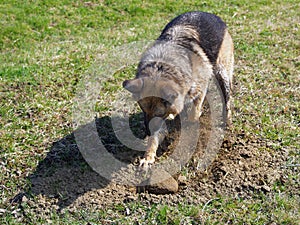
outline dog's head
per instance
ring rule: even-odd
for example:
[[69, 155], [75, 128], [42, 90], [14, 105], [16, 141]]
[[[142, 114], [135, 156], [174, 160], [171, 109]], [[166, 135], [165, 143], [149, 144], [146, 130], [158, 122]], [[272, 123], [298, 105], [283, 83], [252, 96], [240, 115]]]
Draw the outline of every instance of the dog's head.
[[164, 78], [159, 78], [155, 79], [148, 77], [143, 77], [141, 78], [136, 78], [131, 80], [127, 80], [123, 82], [123, 87], [133, 94], [133, 98], [138, 101], [139, 105], [148, 118], [146, 119], [149, 120], [155, 117], [160, 117], [164, 119], [169, 118], [173, 118], [181, 112], [184, 106], [184, 93], [182, 93], [182, 89], [179, 84], [172, 80]]

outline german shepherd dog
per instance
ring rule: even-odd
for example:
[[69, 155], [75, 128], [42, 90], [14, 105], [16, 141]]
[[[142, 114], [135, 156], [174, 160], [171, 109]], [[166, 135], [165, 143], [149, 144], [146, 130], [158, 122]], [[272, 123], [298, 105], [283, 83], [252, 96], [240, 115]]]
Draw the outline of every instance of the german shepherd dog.
[[[188, 114], [188, 119], [192, 121], [198, 121], [201, 114], [202, 105], [207, 92], [209, 82], [213, 77], [217, 80], [223, 96], [225, 104], [225, 117], [228, 123], [231, 121], [231, 114], [230, 107], [232, 80], [234, 57], [233, 52], [234, 48], [232, 39], [227, 30], [226, 24], [216, 15], [204, 12], [189, 12], [178, 16], [166, 25], [158, 39], [155, 42], [143, 55], [138, 65], [136, 77], [134, 79], [123, 81], [123, 87], [133, 94], [133, 98], [137, 101], [144, 114], [144, 118], [148, 140], [147, 148], [144, 157], [140, 162], [140, 166], [147, 167], [155, 162], [156, 153], [159, 143], [159, 133], [161, 129], [161, 121], [167, 119], [174, 119], [176, 115], [180, 114], [188, 103], [193, 103], [192, 111]], [[150, 120], [153, 125], [153, 129], [149, 127]]]

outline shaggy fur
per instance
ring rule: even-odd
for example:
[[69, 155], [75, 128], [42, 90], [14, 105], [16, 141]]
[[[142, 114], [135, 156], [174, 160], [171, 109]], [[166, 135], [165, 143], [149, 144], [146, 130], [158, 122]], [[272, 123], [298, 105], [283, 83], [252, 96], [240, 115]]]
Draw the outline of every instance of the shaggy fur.
[[[234, 61], [233, 56], [233, 43], [225, 24], [220, 18], [212, 14], [201, 12], [190, 12], [181, 15], [172, 20], [164, 29], [161, 34], [154, 44], [144, 53], [138, 66], [136, 77], [131, 80], [127, 80], [123, 82], [123, 87], [132, 93], [134, 98], [137, 100], [144, 113], [145, 123], [148, 137], [149, 135], [147, 150], [141, 162], [141, 166], [147, 167], [150, 164], [154, 163], [159, 141], [159, 132], [161, 128], [161, 120], [151, 120], [157, 117], [164, 119], [169, 117], [173, 118], [180, 113], [188, 103], [194, 103], [192, 109], [188, 116], [191, 121], [198, 121], [201, 114], [202, 104], [206, 95], [209, 81], [214, 76], [218, 82], [223, 93], [226, 106], [227, 119], [230, 120], [230, 101], [233, 66]], [[149, 121], [153, 122], [152, 129], [149, 128]]]

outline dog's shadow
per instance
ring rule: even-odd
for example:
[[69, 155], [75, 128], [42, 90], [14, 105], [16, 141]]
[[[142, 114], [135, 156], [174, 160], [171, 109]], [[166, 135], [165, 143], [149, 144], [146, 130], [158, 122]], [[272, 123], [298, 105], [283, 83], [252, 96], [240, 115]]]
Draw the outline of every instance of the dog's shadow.
[[[87, 162], [87, 157], [83, 158], [82, 150], [76, 136], [79, 134], [89, 136], [90, 128], [92, 126], [102, 144], [105, 148], [106, 153], [119, 161], [123, 162], [128, 165], [131, 164], [138, 164], [139, 159], [143, 156], [144, 152], [132, 150], [131, 148], [127, 147], [120, 142], [116, 131], [112, 125], [112, 118], [108, 116], [98, 118], [83, 126], [58, 141], [53, 143], [47, 155], [38, 165], [35, 171], [26, 178], [29, 180], [29, 187], [23, 192], [14, 197], [11, 201], [18, 202], [24, 195], [33, 197], [41, 195], [47, 198], [55, 199], [55, 204], [59, 206], [59, 210], [66, 208], [79, 198], [79, 197], [92, 190], [97, 190], [106, 188], [111, 183], [110, 174], [103, 177], [93, 170]], [[176, 117], [175, 120], [167, 122], [168, 134], [178, 133], [175, 135], [167, 135], [158, 149], [157, 156], [161, 156], [168, 151], [168, 146], [173, 145], [176, 139], [176, 136], [181, 134], [180, 118]], [[143, 117], [142, 113], [130, 115], [129, 122], [129, 126], [135, 137], [141, 140], [145, 137], [145, 128], [143, 124]], [[200, 131], [199, 142], [205, 143], [208, 133]], [[208, 117], [202, 117], [200, 120], [200, 127], [205, 128], [209, 122], [206, 121]], [[123, 118], [119, 118], [121, 122]], [[88, 145], [90, 143], [84, 142]]]
[[[49, 198], [54, 198], [58, 200], [57, 205], [62, 209], [73, 203], [78, 197], [91, 190], [104, 188], [110, 183], [109, 179], [102, 177], [91, 168], [83, 157], [76, 142], [76, 133], [84, 133], [86, 128], [91, 125], [96, 126], [97, 132], [105, 149], [115, 158], [125, 163], [133, 163], [139, 159], [143, 154], [143, 152], [131, 150], [122, 144], [118, 139], [112, 126], [110, 117], [106, 116], [101, 118], [97, 118], [93, 121], [85, 125], [58, 141], [53, 143], [45, 159], [39, 163], [34, 173], [28, 176], [30, 186], [25, 193], [27, 195], [36, 196], [41, 194]], [[145, 135], [144, 126], [140, 125], [143, 119], [142, 114], [135, 114], [130, 117], [130, 127], [134, 135], [138, 138], [143, 139]]]
[[[40, 195], [50, 198], [55, 198], [60, 210], [64, 209], [73, 203], [78, 198], [85, 193], [92, 190], [105, 188], [111, 182], [109, 174], [103, 177], [93, 170], [87, 162], [79, 148], [77, 134], [89, 136], [89, 132], [91, 132], [91, 126], [96, 128], [97, 137], [101, 142], [107, 152], [116, 159], [126, 164], [138, 164], [139, 159], [143, 156], [144, 152], [133, 150], [122, 144], [116, 134], [117, 132], [112, 125], [112, 118], [108, 116], [98, 118], [83, 126], [58, 141], [53, 143], [47, 155], [38, 165], [35, 171], [26, 178], [29, 180], [29, 188], [15, 197], [13, 201], [19, 201], [25, 195], [34, 197]], [[143, 124], [143, 117], [142, 113], [130, 115], [129, 122], [129, 126], [135, 137], [142, 141], [145, 136], [145, 128]], [[162, 155], [167, 146], [173, 141], [169, 138], [165, 138], [157, 152], [158, 156]], [[173, 127], [169, 122], [168, 128]], [[181, 129], [175, 126], [175, 129]], [[119, 118], [121, 122], [123, 118]], [[105, 166], [110, 166], [109, 163]]]

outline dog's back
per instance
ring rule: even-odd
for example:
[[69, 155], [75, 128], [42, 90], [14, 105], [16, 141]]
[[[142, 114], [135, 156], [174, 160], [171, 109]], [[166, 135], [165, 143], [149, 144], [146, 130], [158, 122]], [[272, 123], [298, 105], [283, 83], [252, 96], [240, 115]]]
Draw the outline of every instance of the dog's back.
[[158, 39], [160, 41], [171, 41], [175, 42], [180, 45], [184, 45], [190, 50], [194, 50], [194, 45], [197, 44], [201, 47], [204, 52], [209, 60], [211, 64], [215, 64], [217, 60], [218, 56], [227, 28], [225, 23], [216, 15], [204, 12], [188, 12], [177, 17], [167, 24], [163, 31]]

